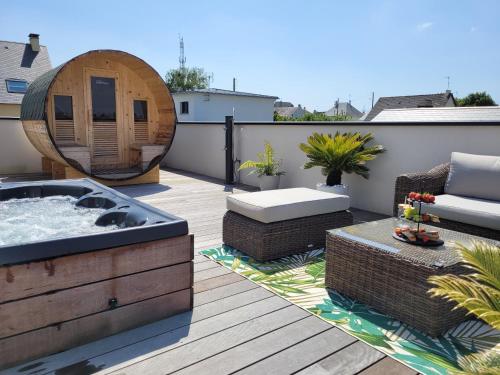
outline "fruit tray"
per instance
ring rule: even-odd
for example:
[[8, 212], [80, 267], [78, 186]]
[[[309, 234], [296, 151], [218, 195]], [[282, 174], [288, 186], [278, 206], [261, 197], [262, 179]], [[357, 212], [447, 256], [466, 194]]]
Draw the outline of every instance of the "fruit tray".
[[427, 247], [435, 247], [440, 246], [444, 244], [444, 241], [440, 239], [436, 240], [429, 240], [425, 242], [419, 238], [418, 237], [415, 241], [411, 241], [404, 236], [400, 236], [395, 233], [391, 235], [396, 239], [403, 242], [414, 245], [418, 246]]

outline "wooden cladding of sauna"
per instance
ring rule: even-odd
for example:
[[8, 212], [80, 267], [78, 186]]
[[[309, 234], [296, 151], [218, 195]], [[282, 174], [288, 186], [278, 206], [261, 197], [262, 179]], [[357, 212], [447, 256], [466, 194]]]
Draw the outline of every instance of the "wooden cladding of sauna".
[[118, 145], [117, 122], [93, 122], [93, 158], [118, 158], [119, 154], [118, 149]]
[[134, 125], [134, 134], [135, 142], [138, 143], [149, 143], [149, 136], [148, 123], [146, 122], [135, 122]]
[[73, 120], [55, 120], [55, 138], [56, 144], [75, 144], [75, 129]]

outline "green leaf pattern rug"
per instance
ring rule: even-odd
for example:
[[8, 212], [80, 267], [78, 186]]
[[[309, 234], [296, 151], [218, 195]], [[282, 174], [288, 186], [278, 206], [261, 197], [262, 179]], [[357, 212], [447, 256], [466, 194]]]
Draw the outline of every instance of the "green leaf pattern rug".
[[458, 357], [500, 345], [500, 332], [477, 320], [469, 320], [459, 325], [437, 339], [433, 339], [408, 325], [369, 308], [368, 306], [346, 297], [324, 287], [325, 260], [323, 248], [269, 262], [261, 263], [226, 245], [202, 251], [201, 253], [314, 314], [390, 356], [424, 374], [447, 374], [449, 369], [458, 369]]

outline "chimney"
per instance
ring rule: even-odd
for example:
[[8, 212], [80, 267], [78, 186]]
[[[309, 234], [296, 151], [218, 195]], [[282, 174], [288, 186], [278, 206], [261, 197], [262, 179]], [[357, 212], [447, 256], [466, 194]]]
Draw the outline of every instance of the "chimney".
[[31, 46], [31, 48], [34, 52], [38, 52], [40, 51], [39, 38], [39, 34], [30, 33], [29, 36], [29, 42]]
[[233, 92], [237, 91], [236, 90], [236, 78], [233, 78]]

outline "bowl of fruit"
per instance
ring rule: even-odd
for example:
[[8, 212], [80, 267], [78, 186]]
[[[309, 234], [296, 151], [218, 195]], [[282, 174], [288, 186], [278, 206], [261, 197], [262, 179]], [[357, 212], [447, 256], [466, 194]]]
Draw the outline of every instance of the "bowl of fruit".
[[422, 246], [433, 247], [443, 245], [444, 241], [439, 238], [439, 234], [437, 230], [433, 230], [421, 228], [413, 228], [404, 224], [403, 226], [394, 228], [393, 237], [398, 240], [404, 242], [416, 245]]

